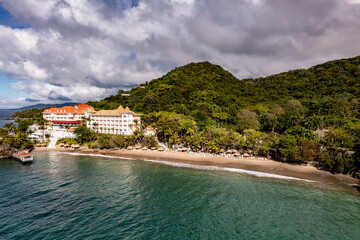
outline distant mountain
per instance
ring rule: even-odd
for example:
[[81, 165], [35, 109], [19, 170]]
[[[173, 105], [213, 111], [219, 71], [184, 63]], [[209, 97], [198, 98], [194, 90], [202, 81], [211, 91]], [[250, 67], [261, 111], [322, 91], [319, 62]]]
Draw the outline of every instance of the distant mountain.
[[53, 107], [57, 108], [65, 106], [73, 106], [78, 104], [80, 103], [72, 102], [65, 102], [67, 103], [55, 104], [46, 104], [42, 103], [29, 106], [24, 107], [17, 109], [13, 109], [19, 111], [23, 110], [32, 109], [40, 109]]
[[46, 104], [42, 103], [24, 107], [16, 109], [0, 109], [0, 118], [10, 117], [16, 112], [33, 109], [41, 109], [53, 107], [73, 106], [79, 104], [80, 103], [72, 102], [65, 102], [67, 103], [55, 104]]

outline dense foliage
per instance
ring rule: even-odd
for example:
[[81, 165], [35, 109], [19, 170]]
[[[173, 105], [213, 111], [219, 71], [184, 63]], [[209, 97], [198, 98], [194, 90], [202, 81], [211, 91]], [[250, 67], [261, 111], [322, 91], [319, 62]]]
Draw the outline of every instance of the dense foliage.
[[33, 124], [35, 120], [34, 119], [30, 119], [24, 120], [16, 119], [17, 126], [12, 123], [9, 123], [5, 124], [3, 128], [0, 128], [0, 150], [2, 149], [6, 149], [8, 154], [4, 154], [1, 150], [0, 155], [5, 155], [3, 156], [8, 157], [12, 154], [11, 153], [16, 151], [20, 149], [31, 149], [33, 148], [33, 144], [30, 140], [29, 142], [27, 135], [27, 134], [31, 133], [28, 131], [29, 127], [29, 126]]
[[182, 143], [193, 148], [200, 148], [215, 151], [222, 149], [234, 148], [244, 151], [251, 151], [264, 155], [271, 155], [278, 160], [298, 163], [313, 161], [320, 167], [335, 172], [359, 174], [360, 168], [360, 133], [360, 56], [355, 58], [332, 61], [306, 69], [294, 70], [263, 78], [239, 80], [219, 66], [207, 62], [193, 63], [177, 68], [158, 79], [155, 79], [129, 91], [119, 90], [118, 95], [113, 95], [98, 102], [87, 102], [98, 109], [114, 109], [121, 105], [128, 106], [133, 110], [144, 114], [142, 120], [143, 127], [150, 123], [156, 127], [158, 139], [169, 144]]
[[33, 108], [35, 109], [27, 109], [16, 112], [12, 115], [12, 118], [27, 118], [42, 117], [42, 113], [44, 109], [37, 109]]
[[124, 135], [120, 135], [100, 134], [95, 132], [88, 128], [84, 124], [79, 127], [75, 129], [74, 133], [77, 137], [72, 139], [66, 138], [58, 140], [58, 144], [62, 143], [70, 145], [74, 144], [87, 145], [91, 149], [99, 148], [99, 149], [122, 148], [126, 148], [129, 146], [133, 146], [138, 145], [142, 147], [152, 148], [154, 147], [158, 147], [154, 136], [145, 136], [142, 131], [135, 131], [134, 134], [128, 136]]

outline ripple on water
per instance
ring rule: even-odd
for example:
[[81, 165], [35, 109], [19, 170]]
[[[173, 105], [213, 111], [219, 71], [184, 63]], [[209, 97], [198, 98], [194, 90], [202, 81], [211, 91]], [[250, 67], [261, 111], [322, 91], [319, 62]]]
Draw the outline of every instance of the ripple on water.
[[280, 179], [259, 178], [241, 174], [222, 171], [198, 171], [201, 170], [154, 164], [155, 162], [131, 161], [123, 159], [43, 153], [38, 155], [32, 168], [22, 168], [10, 162], [0, 164], [0, 172], [4, 181], [0, 181], [0, 239], [39, 239], [43, 238], [62, 239], [66, 238], [77, 239], [234, 239], [356, 239], [360, 234], [360, 201], [358, 197], [344, 193], [314, 188], [295, 182], [291, 182]]

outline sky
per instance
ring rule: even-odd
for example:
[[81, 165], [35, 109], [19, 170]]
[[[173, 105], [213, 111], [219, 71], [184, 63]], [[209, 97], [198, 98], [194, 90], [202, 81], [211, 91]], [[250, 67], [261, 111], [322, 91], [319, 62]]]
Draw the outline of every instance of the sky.
[[128, 89], [161, 76], [173, 69], [191, 62], [208, 61], [221, 66], [239, 79], [264, 76], [299, 68], [305, 68], [330, 60], [352, 57], [360, 55], [360, 0], [162, 0], [0, 0], [0, 108], [14, 108], [41, 103], [57, 103], [69, 101], [84, 102], [91, 100], [98, 100], [115, 93], [120, 89]]

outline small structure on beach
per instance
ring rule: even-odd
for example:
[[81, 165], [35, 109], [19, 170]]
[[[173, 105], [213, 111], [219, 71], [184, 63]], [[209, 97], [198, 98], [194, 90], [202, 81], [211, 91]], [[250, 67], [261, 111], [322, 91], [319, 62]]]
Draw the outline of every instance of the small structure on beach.
[[77, 144], [73, 144], [72, 146], [71, 144], [71, 148], [75, 149], [79, 149], [80, 147], [81, 146]]
[[33, 162], [33, 158], [34, 154], [33, 153], [25, 152], [18, 152], [20, 153], [15, 153], [12, 155], [15, 159], [19, 161], [23, 164], [33, 163], [31, 162]]

